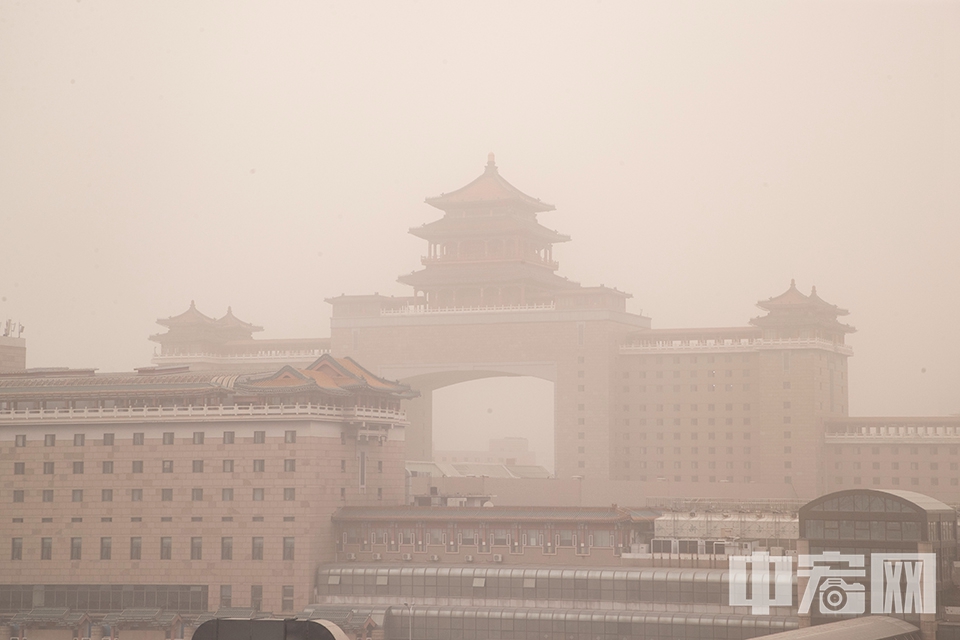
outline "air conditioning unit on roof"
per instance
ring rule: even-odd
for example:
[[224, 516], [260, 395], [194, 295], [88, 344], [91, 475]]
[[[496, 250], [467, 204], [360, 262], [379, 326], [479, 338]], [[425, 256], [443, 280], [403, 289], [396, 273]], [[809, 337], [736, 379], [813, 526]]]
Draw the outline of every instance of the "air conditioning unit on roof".
[[413, 557], [412, 554], [408, 553], [404, 553], [403, 555], [402, 553], [402, 559], [405, 561], [412, 561]]
[[503, 561], [503, 555], [501, 554], [493, 554], [493, 561], [496, 563], [502, 563]]
[[464, 561], [468, 563], [473, 563], [474, 561], [474, 556], [472, 555], [465, 555], [464, 557]]

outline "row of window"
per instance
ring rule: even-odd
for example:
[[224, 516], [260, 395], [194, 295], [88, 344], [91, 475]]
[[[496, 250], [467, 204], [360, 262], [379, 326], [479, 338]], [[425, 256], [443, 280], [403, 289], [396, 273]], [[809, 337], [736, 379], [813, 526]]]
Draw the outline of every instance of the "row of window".
[[[715, 384], [711, 384], [701, 385], [705, 388], [700, 389], [700, 385], [694, 384], [689, 385], [689, 391], [694, 392], [707, 391], [714, 392], [720, 387], [725, 391], [735, 391], [738, 385], [731, 383], [726, 383], [721, 385]], [[680, 393], [683, 389], [683, 385], [675, 384], [672, 388], [673, 393]], [[641, 385], [636, 388], [636, 392], [645, 394], [648, 390], [646, 385]], [[751, 392], [751, 386], [748, 382], [741, 385], [742, 391]], [[654, 389], [657, 393], [664, 393], [664, 385], [657, 385]], [[631, 387], [625, 386], [621, 389], [623, 393], [631, 393]]]
[[[703, 356], [699, 355], [690, 355], [688, 361], [693, 364], [697, 364], [702, 357], [705, 363], [713, 363], [717, 361], [716, 358], [721, 356], [707, 355]], [[740, 361], [745, 362], [752, 362], [751, 353], [740, 354]], [[724, 361], [728, 363], [736, 361], [734, 354], [726, 354], [722, 356]], [[653, 360], [653, 364], [664, 364], [664, 356], [652, 356]], [[639, 356], [637, 359], [639, 365], [648, 365], [647, 356]], [[681, 364], [681, 360], [682, 356], [670, 356], [672, 364]], [[624, 377], [628, 377], [629, 372], [624, 372]]]
[[[752, 476], [743, 476], [738, 480], [733, 475], [729, 475], [722, 477], [711, 475], [705, 478], [708, 483], [732, 483], [736, 482], [749, 483], [754, 483]], [[632, 478], [624, 475], [624, 479], [629, 480], [634, 479], [641, 482], [654, 481], [664, 482], [672, 480], [670, 476], [653, 476], [641, 475]], [[687, 481], [697, 483], [701, 481], [701, 477], [697, 475], [691, 475]], [[680, 475], [675, 475], [671, 477], [673, 482], [685, 482], [684, 478]], [[792, 484], [792, 476], [784, 476], [784, 484]]]
[[[934, 445], [928, 447], [927, 452], [931, 455], [938, 455], [942, 449], [948, 449], [950, 455], [956, 455], [960, 454], [960, 447], [956, 446], [944, 447], [939, 447]], [[837, 455], [853, 454], [856, 455], [861, 455], [861, 447], [849, 447], [835, 446], [833, 452]], [[920, 452], [920, 447], [916, 446], [903, 447], [905, 453], [917, 456]], [[901, 455], [900, 446], [891, 446], [886, 449], [886, 453], [893, 455]], [[871, 448], [871, 454], [878, 455], [881, 453], [881, 447], [875, 446]]]
[[[222, 471], [226, 473], [233, 473], [235, 469], [235, 460], [225, 458], [222, 462]], [[113, 474], [115, 469], [115, 463], [111, 460], [102, 461], [102, 474]], [[205, 460], [192, 460], [192, 472], [197, 473], [205, 472]], [[163, 473], [174, 473], [174, 460], [162, 460], [161, 469]], [[72, 474], [83, 474], [85, 469], [84, 461], [72, 461]], [[43, 466], [43, 474], [50, 475], [55, 473], [55, 461], [44, 461]], [[296, 459], [284, 459], [284, 472], [296, 472]], [[254, 459], [253, 464], [253, 472], [265, 472], [265, 459]], [[144, 473], [144, 460], [133, 460], [132, 465], [132, 473]], [[26, 471], [26, 462], [14, 462], [14, 475], [24, 475]], [[344, 459], [342, 466], [346, 467]]]
[[[624, 461], [623, 468], [631, 468], [648, 469], [648, 461], [642, 461], [634, 462], [632, 466], [630, 461]], [[671, 464], [673, 469], [682, 469], [684, 464], [680, 461], [675, 461]], [[699, 461], [691, 461], [686, 464], [692, 469], [699, 469]], [[665, 468], [665, 462], [661, 460], [655, 462], [655, 468], [661, 470]], [[709, 469], [716, 469], [718, 464], [714, 461], [709, 461], [705, 467]], [[748, 469], [752, 469], [752, 461], [744, 461], [741, 468]], [[725, 469], [735, 469], [735, 462], [729, 461], [725, 463]], [[784, 468], [792, 468], [791, 460], [784, 462]]]
[[[203, 522], [203, 516], [190, 516], [190, 522]], [[221, 516], [221, 522], [234, 522], [234, 516]], [[83, 517], [70, 517], [70, 523], [83, 523]], [[55, 519], [52, 517], [41, 517], [41, 523], [52, 523]], [[11, 521], [15, 524], [20, 523], [24, 523], [24, 517], [14, 517]], [[264, 516], [252, 516], [252, 522], [264, 522]], [[295, 516], [283, 516], [283, 522], [295, 522]], [[106, 523], [113, 522], [113, 517], [101, 517], [99, 522]], [[142, 522], [143, 518], [139, 516], [129, 518], [131, 522]], [[161, 517], [160, 522], [172, 522], [172, 517]]]
[[[265, 501], [266, 488], [252, 488], [252, 501]], [[110, 502], [114, 500], [115, 489], [101, 489], [101, 502]], [[289, 487], [283, 489], [283, 500], [288, 501], [296, 501], [296, 488]], [[174, 488], [160, 489], [161, 501], [174, 501]], [[25, 502], [26, 490], [16, 488], [13, 492], [13, 503], [19, 503]], [[143, 489], [129, 489], [130, 501], [135, 502], [143, 501]], [[204, 501], [204, 488], [192, 488], [191, 493], [191, 501]], [[234, 488], [222, 488], [221, 493], [221, 501], [234, 501]], [[41, 493], [42, 502], [49, 503], [54, 502], [54, 489], [43, 489]], [[84, 489], [73, 489], [71, 493], [71, 502], [84, 502]], [[123, 490], [116, 490], [118, 495]]]
[[[895, 476], [886, 478], [876, 477], [872, 478], [872, 485], [882, 485], [884, 481], [888, 482], [892, 485], [897, 486], [901, 485], [901, 478]], [[854, 485], [859, 485], [863, 484], [861, 477], [845, 478], [837, 475], [834, 479], [834, 485], [842, 485], [848, 480]], [[910, 485], [918, 487], [921, 483], [921, 479], [917, 477], [909, 477]], [[929, 480], [929, 486], [940, 486], [939, 477], [931, 477]], [[960, 479], [954, 477], [950, 479], [950, 486], [956, 486], [960, 485]], [[907, 478], [903, 478], [903, 484], [907, 484]]]
[[[132, 445], [145, 445], [145, 433], [141, 432], [132, 433]], [[162, 436], [162, 444], [172, 446], [175, 442], [175, 432], [164, 432]], [[254, 444], [262, 444], [266, 442], [266, 431], [254, 431], [253, 440]], [[235, 444], [235, 432], [227, 431], [222, 434], [222, 444]], [[205, 444], [205, 432], [192, 432], [192, 444]], [[107, 433], [103, 435], [102, 442], [103, 446], [113, 446], [115, 442], [115, 433]], [[84, 446], [86, 441], [85, 434], [80, 433], [73, 436], [73, 446]], [[27, 434], [15, 435], [15, 447], [25, 447], [27, 443]], [[44, 446], [56, 446], [56, 434], [44, 434]], [[285, 443], [296, 443], [296, 430], [287, 430], [284, 437]]]
[[[939, 471], [939, 462], [929, 462], [929, 469], [932, 471]], [[955, 471], [960, 470], [960, 463], [952, 462], [948, 464], [951, 471]], [[920, 470], [920, 463], [917, 462], [909, 462], [909, 470]], [[891, 462], [889, 467], [893, 470], [900, 470], [900, 462]], [[852, 469], [857, 470], [861, 469], [861, 462], [856, 461], [851, 463]], [[878, 470], [881, 469], [881, 462], [872, 462], [872, 469]], [[835, 462], [835, 470], [841, 470], [843, 467], [843, 462]]]
[[[717, 377], [717, 369], [708, 369], [704, 371], [706, 377]], [[664, 371], [660, 370], [651, 373], [653, 377], [660, 379], [664, 378]], [[694, 378], [698, 377], [699, 373], [698, 369], [689, 369], [689, 377]], [[642, 380], [648, 377], [646, 371], [639, 371], [636, 376]], [[724, 377], [734, 377], [734, 370], [728, 369], [724, 371]], [[747, 377], [751, 376], [751, 369], [742, 369], [742, 376]], [[673, 370], [672, 378], [677, 378], [681, 377], [681, 370]], [[626, 379], [630, 377], [630, 372], [623, 372], [623, 378]]]
[[[129, 560], [141, 560], [143, 552], [143, 537], [129, 537]], [[173, 537], [159, 537], [159, 559], [170, 560], [173, 556]], [[220, 537], [220, 560], [233, 560], [234, 537]], [[41, 537], [40, 542], [40, 560], [53, 560], [54, 537]], [[113, 537], [100, 537], [99, 560], [111, 560], [113, 556]], [[70, 537], [70, 560], [83, 560], [83, 537]], [[190, 560], [203, 560], [203, 537], [190, 537]], [[251, 560], [264, 560], [264, 537], [251, 537]], [[282, 537], [282, 560], [295, 560], [295, 537]], [[24, 548], [22, 537], [12, 537], [11, 542], [11, 561], [23, 560]]]
[[[705, 406], [707, 411], [716, 411], [716, 403], [709, 403]], [[727, 403], [723, 406], [725, 411], [734, 411], [734, 403]], [[659, 403], [654, 406], [656, 411], [661, 412], [665, 410], [665, 404]], [[694, 412], [699, 411], [699, 403], [694, 403], [689, 405], [689, 409]], [[682, 411], [682, 405], [678, 403], [674, 403], [671, 407], [673, 411]], [[647, 412], [647, 404], [641, 404], [636, 407], [639, 412]], [[751, 403], [745, 403], [741, 405], [743, 411], [751, 411]], [[791, 407], [791, 402], [785, 400], [782, 407], [788, 411]], [[629, 412], [632, 407], [626, 403], [623, 407], [623, 411]], [[580, 410], [583, 410], [584, 405], [579, 405]]]

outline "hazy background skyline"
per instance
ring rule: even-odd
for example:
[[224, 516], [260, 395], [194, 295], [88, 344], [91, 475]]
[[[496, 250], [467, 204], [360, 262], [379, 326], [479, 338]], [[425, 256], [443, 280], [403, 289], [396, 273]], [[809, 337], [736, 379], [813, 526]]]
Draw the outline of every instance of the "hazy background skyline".
[[[219, 318], [230, 304], [238, 317], [266, 327], [258, 337], [329, 336], [329, 296], [367, 293], [408, 294], [395, 277], [418, 268], [426, 244], [405, 231], [441, 215], [422, 199], [458, 188], [478, 176], [491, 150], [504, 177], [520, 189], [558, 207], [539, 220], [573, 239], [555, 249], [561, 274], [586, 285], [606, 284], [633, 293], [627, 309], [651, 316], [655, 327], [742, 325], [760, 313], [753, 303], [785, 291], [792, 277], [805, 294], [815, 284], [821, 297], [851, 311], [850, 411], [852, 415], [939, 415], [960, 413], [960, 347], [954, 335], [960, 290], [960, 3], [666, 2], [141, 3], [73, 0], [0, 4], [0, 321], [13, 317], [26, 327], [28, 367], [63, 366], [124, 370], [149, 364], [156, 318], [179, 314], [195, 299], [200, 311]], [[552, 392], [541, 383], [491, 380], [437, 394], [437, 447], [460, 448], [444, 421], [474, 428], [478, 442], [526, 429], [541, 451], [552, 419], [542, 411]]]

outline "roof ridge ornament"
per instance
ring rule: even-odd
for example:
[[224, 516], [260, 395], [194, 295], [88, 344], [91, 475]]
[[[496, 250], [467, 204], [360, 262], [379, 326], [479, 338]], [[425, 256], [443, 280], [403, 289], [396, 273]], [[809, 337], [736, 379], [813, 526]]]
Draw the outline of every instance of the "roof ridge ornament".
[[488, 152], [488, 159], [486, 167], [486, 172], [497, 172], [497, 167], [495, 163], [495, 154], [492, 152]]

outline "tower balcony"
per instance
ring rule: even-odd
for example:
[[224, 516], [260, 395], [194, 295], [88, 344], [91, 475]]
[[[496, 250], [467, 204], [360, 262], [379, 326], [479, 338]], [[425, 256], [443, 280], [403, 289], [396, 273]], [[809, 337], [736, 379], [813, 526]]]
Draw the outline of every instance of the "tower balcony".
[[463, 256], [446, 255], [437, 257], [421, 256], [421, 264], [425, 266], [434, 265], [445, 265], [454, 264], [467, 265], [509, 263], [511, 262], [531, 264], [546, 267], [554, 271], [559, 268], [559, 263], [553, 260], [541, 258], [535, 255], [525, 257], [495, 256]]

